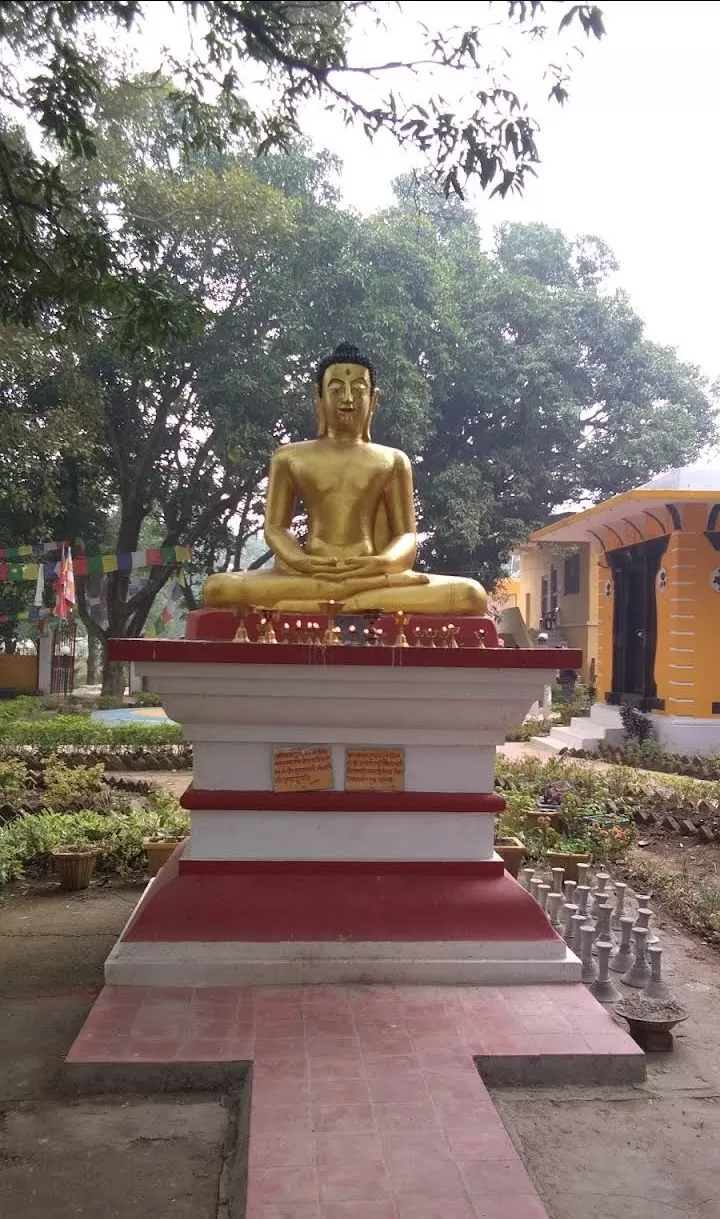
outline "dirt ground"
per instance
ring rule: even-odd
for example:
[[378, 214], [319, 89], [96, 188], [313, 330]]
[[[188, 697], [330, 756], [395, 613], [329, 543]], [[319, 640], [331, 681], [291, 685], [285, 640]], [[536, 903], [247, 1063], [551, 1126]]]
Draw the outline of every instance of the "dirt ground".
[[218, 1215], [219, 1185], [229, 1115], [220, 1097], [113, 1097], [74, 1102], [61, 1099], [54, 1090], [55, 1076], [101, 985], [102, 963], [139, 895], [142, 886], [117, 886], [90, 889], [86, 894], [62, 894], [55, 889], [32, 896], [11, 897], [0, 906], [0, 1216], [23, 1219], [214, 1219]]
[[[52, 1081], [102, 982], [102, 963], [139, 894], [139, 886], [114, 884], [72, 896], [53, 890], [9, 897], [0, 908], [0, 1214], [26, 1219], [166, 1219], [213, 1219], [218, 1212], [218, 1187], [227, 1117], [220, 1097], [106, 1098], [71, 1103], [56, 1095]], [[665, 952], [668, 979], [691, 1017], [680, 1029], [674, 1054], [651, 1057], [647, 1084], [623, 1088], [544, 1088], [495, 1090], [495, 1101], [554, 1219], [720, 1219], [720, 958], [717, 951], [683, 934], [670, 920], [659, 915], [656, 924]]]
[[654, 922], [664, 951], [665, 975], [679, 1001], [690, 1011], [689, 1021], [677, 1029], [674, 1053], [649, 1055], [647, 1083], [626, 1088], [505, 1089], [494, 1092], [500, 1114], [524, 1156], [529, 1170], [554, 1219], [720, 1219], [720, 1043], [720, 954], [715, 950], [685, 935], [670, 919], [659, 912]]

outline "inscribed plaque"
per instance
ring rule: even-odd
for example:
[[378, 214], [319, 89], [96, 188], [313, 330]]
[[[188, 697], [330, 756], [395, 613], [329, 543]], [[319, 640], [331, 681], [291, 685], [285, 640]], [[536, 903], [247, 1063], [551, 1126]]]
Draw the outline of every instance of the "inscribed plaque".
[[331, 790], [334, 785], [334, 779], [331, 752], [327, 746], [307, 749], [279, 749], [273, 753], [273, 791], [278, 792], [297, 792], [323, 790]]
[[400, 748], [390, 749], [361, 748], [346, 750], [346, 763], [345, 786], [346, 790], [366, 791], [404, 791], [404, 768], [405, 763], [404, 750]]

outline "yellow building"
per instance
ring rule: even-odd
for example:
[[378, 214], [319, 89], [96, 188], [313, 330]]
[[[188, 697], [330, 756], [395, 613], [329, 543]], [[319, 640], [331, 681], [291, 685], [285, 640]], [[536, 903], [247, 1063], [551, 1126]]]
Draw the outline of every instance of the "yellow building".
[[[566, 642], [570, 647], [580, 649], [583, 654], [582, 679], [588, 681], [597, 650], [598, 600], [597, 560], [587, 540], [572, 545], [541, 541], [546, 530], [531, 535], [529, 543], [518, 551], [520, 561], [516, 604], [520, 609], [527, 626], [531, 631], [547, 630], [552, 642]], [[569, 520], [565, 516], [560, 524]]]
[[589, 573], [594, 572], [597, 619], [595, 655], [599, 704], [593, 709], [593, 723], [615, 729], [619, 725], [619, 707], [627, 702], [652, 713], [660, 743], [670, 750], [686, 753], [720, 752], [720, 471], [689, 467], [656, 477], [644, 486], [553, 523], [532, 535], [531, 542], [543, 546], [582, 545], [589, 553]]

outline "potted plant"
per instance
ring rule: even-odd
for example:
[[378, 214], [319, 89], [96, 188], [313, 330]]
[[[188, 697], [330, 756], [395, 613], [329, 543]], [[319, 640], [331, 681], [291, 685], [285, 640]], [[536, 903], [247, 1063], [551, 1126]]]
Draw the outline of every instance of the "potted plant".
[[505, 868], [516, 879], [525, 857], [525, 845], [517, 826], [517, 819], [511, 815], [498, 818], [496, 822], [494, 840], [494, 848], [497, 854], [502, 858]]
[[519, 837], [511, 835], [504, 835], [495, 839], [494, 848], [496, 853], [502, 858], [506, 871], [516, 879], [525, 858], [525, 846]]
[[143, 840], [143, 846], [148, 857], [148, 870], [150, 877], [156, 876], [160, 870], [173, 854], [178, 844], [185, 840], [185, 833], [169, 831], [160, 831]]
[[64, 845], [54, 849], [52, 855], [55, 868], [59, 878], [61, 890], [69, 891], [80, 891], [88, 888], [95, 866], [99, 852], [99, 848], [83, 842]]
[[590, 863], [590, 853], [587, 849], [587, 845], [582, 838], [571, 839], [558, 834], [553, 849], [547, 851], [546, 858], [548, 868], [562, 867], [565, 871], [565, 879], [578, 881], [578, 864], [585, 863]]
[[528, 854], [534, 861], [549, 868], [560, 867], [565, 868], [565, 878], [578, 881], [577, 864], [590, 862], [590, 855], [586, 838], [580, 834], [563, 834], [554, 828], [549, 817], [539, 817], [535, 828], [529, 832], [527, 838]]

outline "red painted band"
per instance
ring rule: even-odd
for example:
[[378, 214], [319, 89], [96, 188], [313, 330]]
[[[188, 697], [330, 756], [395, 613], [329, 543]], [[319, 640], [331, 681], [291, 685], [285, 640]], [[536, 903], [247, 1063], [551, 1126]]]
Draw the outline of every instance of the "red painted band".
[[332, 860], [328, 861], [260, 860], [197, 860], [181, 858], [179, 864], [179, 874], [232, 875], [276, 875], [280, 877], [309, 877], [366, 876], [370, 874], [378, 876], [434, 876], [439, 879], [458, 878], [484, 878], [503, 875], [504, 865], [503, 860], [457, 861], [357, 861]]
[[286, 872], [179, 872], [180, 849], [146, 890], [122, 938], [126, 942], [163, 942], [182, 943], [225, 942], [352, 941], [369, 942], [488, 941], [513, 942], [558, 941], [549, 921], [531, 895], [506, 873], [499, 875], [478, 874], [476, 865], [435, 865], [433, 870], [390, 871], [388, 864], [374, 865], [374, 871], [327, 871], [317, 864], [295, 864]]
[[326, 668], [350, 668], [444, 669], [537, 670], [554, 671], [559, 668], [578, 669], [582, 662], [582, 652], [569, 649], [481, 649], [463, 648], [453, 649], [370, 647], [324, 647], [320, 645], [296, 644], [269, 645], [252, 643], [239, 644], [217, 641], [134, 639], [117, 639], [108, 641], [108, 657], [113, 661], [159, 662], [177, 664], [190, 663], [194, 664], [277, 665]]
[[198, 789], [191, 785], [181, 797], [180, 802], [188, 810], [295, 812], [332, 813], [475, 813], [498, 814], [505, 809], [505, 800], [495, 793], [443, 792], [414, 792], [340, 791], [280, 792], [245, 790], [241, 791]]
[[[185, 638], [196, 640], [218, 640], [233, 641], [239, 617], [231, 610], [205, 608], [188, 612]], [[488, 617], [464, 615], [454, 619], [456, 638], [459, 646], [476, 647], [477, 631], [482, 630], [485, 647], [499, 647], [496, 624]], [[406, 637], [414, 642], [417, 632], [429, 629], [437, 630], [449, 625], [452, 615], [444, 614], [413, 614], [406, 628]], [[287, 642], [285, 625], [294, 635], [297, 618], [296, 614], [276, 615], [274, 628], [278, 642]], [[381, 638], [392, 641], [397, 637], [398, 628], [392, 614], [381, 614], [373, 626], [382, 631]], [[250, 639], [257, 642], [262, 615], [255, 611], [245, 614], [245, 625]], [[315, 634], [323, 636], [328, 624], [327, 615], [319, 614], [313, 616]], [[301, 614], [300, 621], [307, 624], [307, 617]]]

